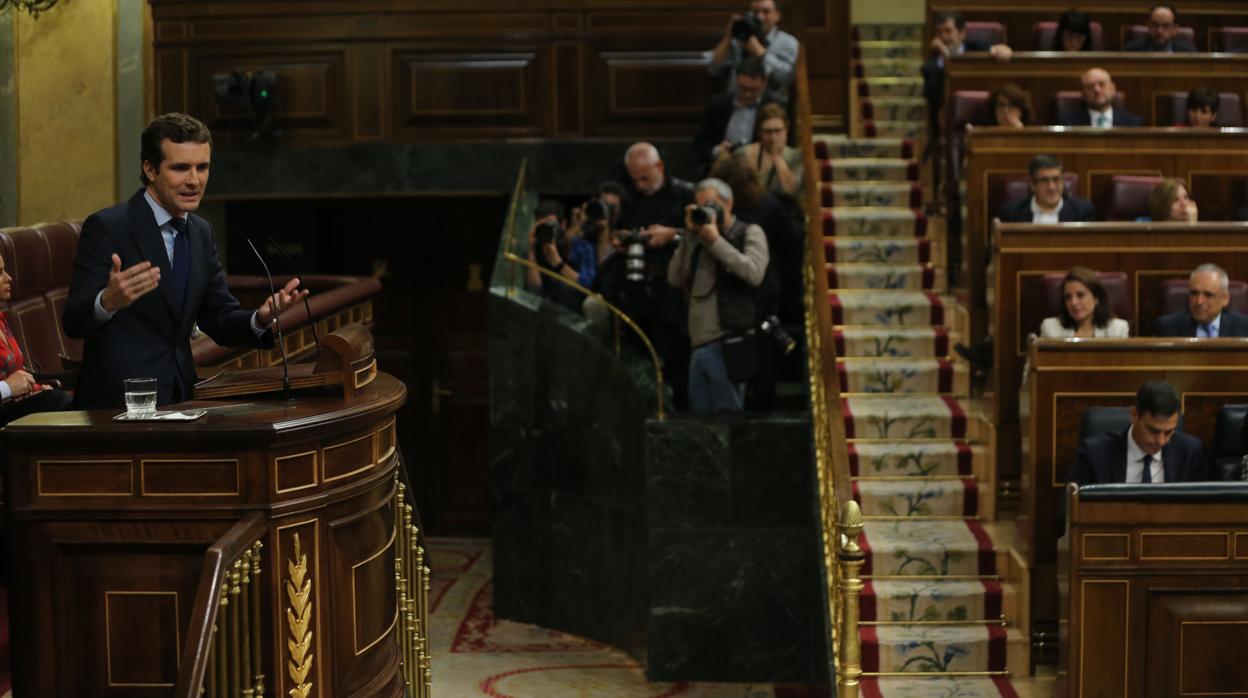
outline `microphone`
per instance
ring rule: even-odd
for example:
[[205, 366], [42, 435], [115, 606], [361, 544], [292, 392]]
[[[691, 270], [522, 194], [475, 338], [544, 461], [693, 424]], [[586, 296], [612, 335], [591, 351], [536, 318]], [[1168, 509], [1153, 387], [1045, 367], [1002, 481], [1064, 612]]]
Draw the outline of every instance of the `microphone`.
[[[292, 401], [290, 389], [289, 366], [277, 311], [275, 307], [273, 314], [273, 323], [276, 330], [277, 342], [282, 360], [283, 372], [283, 396], [286, 401]], [[266, 262], [250, 238], [246, 238], [246, 241], [259, 261], [264, 271], [270, 291], [270, 300], [276, 295], [273, 280]]]
[[[304, 282], [295, 262], [282, 246], [277, 243], [271, 236], [266, 236], [266, 240], [286, 259], [299, 283], [300, 289], [306, 289]], [[316, 360], [319, 361], [320, 351], [320, 339], [317, 324], [313, 319], [307, 295], [302, 298], [308, 320], [311, 325], [314, 336], [316, 355]]]

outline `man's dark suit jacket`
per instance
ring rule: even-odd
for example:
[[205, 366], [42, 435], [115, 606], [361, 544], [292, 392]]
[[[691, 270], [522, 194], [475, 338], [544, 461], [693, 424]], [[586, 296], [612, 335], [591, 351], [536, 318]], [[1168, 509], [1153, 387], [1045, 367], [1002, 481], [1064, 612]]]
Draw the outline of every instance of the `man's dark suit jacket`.
[[[1184, 310], [1160, 317], [1157, 321], [1155, 329], [1156, 336], [1171, 337], [1196, 337], [1197, 325], [1189, 310]], [[1248, 337], [1248, 316], [1224, 309], [1221, 315], [1219, 330], [1219, 337]]]
[[[713, 161], [712, 150], [724, 140], [726, 130], [735, 108], [735, 94], [725, 93], [712, 97], [703, 114], [701, 124], [693, 142], [694, 151], [699, 163], [708, 165]], [[757, 105], [760, 110], [762, 106], [776, 101], [772, 95], [765, 92]]]
[[[239, 303], [229, 292], [217, 257], [211, 224], [196, 215], [189, 215], [187, 229], [191, 265], [184, 309], [174, 307], [173, 275], [161, 234], [152, 211], [141, 190], [127, 201], [91, 215], [83, 224], [62, 323], [67, 335], [85, 340], [74, 403], [81, 409], [116, 408], [124, 405], [123, 379], [138, 377], [158, 378], [158, 405], [191, 398], [196, 377], [189, 340], [195, 323], [221, 346], [260, 345], [272, 342], [267, 333], [258, 340], [251, 326], [252, 311], [240, 309]], [[137, 299], [102, 325], [95, 324], [94, 309], [97, 294], [107, 287], [113, 253], [120, 255], [122, 270], [147, 259], [161, 269], [159, 288]]]
[[[945, 70], [943, 65], [939, 62], [938, 57], [933, 55], [926, 59], [921, 68], [921, 73], [924, 79], [924, 95], [929, 107], [929, 116], [934, 121], [939, 119], [939, 113], [944, 109], [944, 82]], [[990, 50], [991, 46], [984, 42], [968, 39], [963, 43], [963, 52], [985, 52]]]
[[[1125, 483], [1129, 429], [1121, 432], [1097, 435], [1086, 439], [1080, 444], [1075, 465], [1068, 476], [1068, 481], [1082, 485], [1105, 483]], [[1181, 482], [1202, 481], [1207, 478], [1200, 439], [1177, 431], [1161, 451], [1165, 482]]]
[[[1095, 209], [1091, 202], [1080, 198], [1067, 195], [1063, 195], [1063, 204], [1058, 216], [1059, 222], [1085, 222], [1094, 220], [1096, 215]], [[1032, 196], [1028, 195], [1018, 199], [1007, 202], [1000, 209], [998, 216], [1003, 222], [1016, 223], [1033, 223], [1033, 213], [1031, 207]]]
[[[1123, 108], [1114, 107], [1112, 127], [1141, 127], [1145, 124], [1143, 118]], [[1081, 103], [1081, 107], [1073, 120], [1068, 119], [1057, 125], [1068, 126], [1091, 126], [1092, 124], [1086, 103]]]
[[[1166, 52], [1163, 50], [1159, 50], [1152, 47], [1151, 41], [1149, 36], [1145, 35], [1133, 39], [1123, 46], [1123, 51], [1134, 52]], [[1176, 37], [1171, 40], [1171, 51], [1177, 53], [1192, 53], [1197, 52], [1197, 48], [1185, 40]]]

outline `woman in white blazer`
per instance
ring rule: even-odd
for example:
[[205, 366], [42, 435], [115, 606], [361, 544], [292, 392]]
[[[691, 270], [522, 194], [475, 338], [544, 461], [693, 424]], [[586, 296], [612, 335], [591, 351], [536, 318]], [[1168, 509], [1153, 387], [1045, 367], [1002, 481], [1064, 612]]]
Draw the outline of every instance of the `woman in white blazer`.
[[1063, 281], [1061, 289], [1063, 304], [1059, 316], [1045, 318], [1041, 324], [1040, 336], [1045, 338], [1094, 337], [1129, 337], [1129, 324], [1126, 320], [1113, 317], [1107, 294], [1096, 271], [1082, 267], [1075, 267], [1070, 270]]

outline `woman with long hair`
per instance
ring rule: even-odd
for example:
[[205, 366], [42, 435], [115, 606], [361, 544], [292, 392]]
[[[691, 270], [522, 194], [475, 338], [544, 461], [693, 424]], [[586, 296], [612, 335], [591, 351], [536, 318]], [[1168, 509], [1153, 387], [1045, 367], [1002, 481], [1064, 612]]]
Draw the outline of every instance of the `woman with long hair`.
[[1127, 337], [1129, 333], [1129, 324], [1126, 320], [1114, 317], [1107, 294], [1097, 272], [1085, 267], [1074, 267], [1068, 272], [1061, 285], [1062, 305], [1058, 316], [1045, 318], [1041, 324], [1040, 335], [1046, 338], [1083, 337]]

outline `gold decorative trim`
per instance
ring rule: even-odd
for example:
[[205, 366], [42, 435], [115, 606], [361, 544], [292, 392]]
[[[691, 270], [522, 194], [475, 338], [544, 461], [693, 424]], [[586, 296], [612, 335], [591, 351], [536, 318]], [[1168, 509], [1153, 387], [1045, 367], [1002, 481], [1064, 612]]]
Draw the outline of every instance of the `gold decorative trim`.
[[[239, 459], [233, 458], [224, 458], [202, 459], [178, 458], [180, 459], [140, 459], [140, 496], [176, 497], [225, 497], [241, 495], [241, 472]], [[230, 463], [234, 464], [235, 471], [234, 480], [235, 487], [233, 492], [176, 492], [168, 493], [164, 492], [148, 494], [146, 483], [146, 472], [145, 467], [149, 463]]]
[[[275, 494], [283, 494], [315, 487], [318, 485], [318, 475], [319, 473], [318, 464], [320, 460], [318, 452], [314, 450], [302, 452], [273, 458], [273, 483]], [[282, 461], [309, 456], [309, 455], [313, 456], [312, 471], [312, 481], [308, 484], [285, 488], [279, 488], [279, 465]]]
[[358, 637], [357, 616], [355, 611], [357, 598], [355, 579], [355, 573], [356, 569], [374, 560], [392, 548], [396, 540], [397, 526], [392, 531], [391, 537], [383, 547], [367, 558], [351, 566], [351, 582], [352, 614], [353, 643], [356, 657], [370, 649], [390, 634], [397, 625], [399, 614], [398, 604], [396, 603], [394, 616], [388, 628], [363, 648], [358, 647]]
[[[1141, 532], [1139, 539], [1139, 560], [1167, 561], [1202, 560], [1225, 560], [1231, 558], [1231, 532], [1216, 532], [1212, 531], [1204, 532], [1157, 532]], [[1144, 554], [1145, 540], [1151, 537], [1155, 538], [1170, 537], [1204, 538], [1215, 540], [1221, 538], [1224, 552], [1219, 556], [1149, 556]]]
[[[1235, 559], [1248, 559], [1248, 533], [1242, 532], [1236, 532], [1234, 539], [1234, 555]], [[1244, 552], [1241, 554], [1241, 550]]]
[[1242, 620], [1205, 620], [1199, 621], [1181, 620], [1179, 631], [1179, 652], [1177, 656], [1179, 668], [1179, 686], [1180, 696], [1233, 695], [1241, 695], [1240, 692], [1229, 693], [1219, 692], [1215, 693], [1184, 691], [1184, 664], [1183, 659], [1185, 647], [1185, 633], [1187, 626], [1206, 625], [1248, 625], [1248, 621]]
[[[36, 460], [36, 491], [38, 496], [57, 497], [127, 497], [134, 496], [134, 472], [132, 459], [100, 460], [62, 460], [58, 459], [44, 460]], [[43, 468], [44, 464], [61, 465], [84, 465], [123, 464], [129, 467], [129, 491], [124, 493], [57, 492], [46, 492], [43, 487]]]
[[1100, 534], [1084, 533], [1082, 537], [1081, 549], [1086, 552], [1089, 539], [1095, 538], [1114, 539], [1125, 539], [1126, 541], [1124, 548], [1128, 554], [1121, 557], [1109, 557], [1091, 556], [1083, 553], [1082, 559], [1086, 561], [1121, 561], [1130, 560], [1130, 538], [1129, 534]]
[[[366, 366], [354, 372], [354, 388], [358, 389], [366, 386], [374, 381], [377, 375], [377, 366], [375, 358]], [[361, 376], [366, 376], [362, 381]]]
[[1088, 647], [1085, 636], [1086, 628], [1087, 588], [1093, 584], [1107, 585], [1111, 584], [1125, 586], [1127, 591], [1123, 594], [1125, 626], [1122, 633], [1124, 645], [1124, 658], [1122, 684], [1124, 698], [1129, 676], [1128, 671], [1130, 666], [1128, 638], [1130, 638], [1130, 580], [1107, 580], [1085, 579], [1082, 583], [1079, 596], [1079, 610], [1080, 614], [1079, 631], [1079, 696], [1085, 695], [1084, 684], [1088, 674], [1085, 667], [1085, 659], [1088, 653]]
[[175, 683], [120, 683], [114, 682], [112, 672], [111, 643], [111, 635], [109, 631], [111, 624], [111, 617], [109, 600], [111, 596], [174, 596], [175, 625], [175, 640], [174, 644], [177, 667], [180, 671], [181, 651], [179, 597], [179, 592], [175, 591], [104, 591], [105, 601], [104, 605], [105, 619], [104, 633], [106, 645], [106, 666], [108, 687], [174, 687]]
[[[328, 452], [346, 447], [367, 439], [373, 439], [378, 435], [374, 432], [340, 443], [326, 446], [322, 449], [321, 468], [321, 481], [327, 483], [346, 478], [376, 467], [377, 462], [373, 461], [351, 471], [330, 477], [326, 472]], [[370, 457], [376, 454], [376, 441], [371, 442]]]
[[289, 691], [290, 698], [306, 698], [311, 694], [313, 683], [307, 680], [313, 665], [314, 656], [311, 652], [313, 637], [311, 623], [313, 612], [312, 591], [312, 579], [308, 576], [307, 557], [303, 553], [298, 532], [293, 534], [293, 557], [287, 561], [288, 576], [285, 587], [288, 604], [286, 616], [290, 636], [287, 640], [288, 658], [288, 676], [295, 685]]

